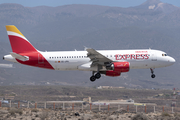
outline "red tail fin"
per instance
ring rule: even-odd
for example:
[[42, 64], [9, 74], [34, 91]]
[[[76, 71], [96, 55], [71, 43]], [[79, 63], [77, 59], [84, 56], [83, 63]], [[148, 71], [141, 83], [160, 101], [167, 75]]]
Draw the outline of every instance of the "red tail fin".
[[7, 25], [6, 27], [9, 39], [11, 44], [12, 50], [13, 52], [18, 53], [22, 53], [33, 52], [37, 51], [33, 46], [25, 37], [14, 25]]

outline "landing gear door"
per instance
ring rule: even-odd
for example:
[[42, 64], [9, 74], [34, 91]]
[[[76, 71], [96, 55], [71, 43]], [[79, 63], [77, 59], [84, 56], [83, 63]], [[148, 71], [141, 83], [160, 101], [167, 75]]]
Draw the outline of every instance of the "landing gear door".
[[155, 52], [151, 52], [151, 60], [153, 61], [157, 61], [157, 57]]

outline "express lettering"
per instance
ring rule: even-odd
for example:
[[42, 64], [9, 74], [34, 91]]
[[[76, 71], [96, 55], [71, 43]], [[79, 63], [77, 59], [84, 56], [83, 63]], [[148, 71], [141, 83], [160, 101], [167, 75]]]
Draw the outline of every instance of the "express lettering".
[[147, 54], [123, 54], [125, 55], [121, 54], [123, 55], [119, 54], [116, 54], [115, 57], [116, 60], [121, 60], [134, 59], [138, 60], [149, 59], [149, 55]]

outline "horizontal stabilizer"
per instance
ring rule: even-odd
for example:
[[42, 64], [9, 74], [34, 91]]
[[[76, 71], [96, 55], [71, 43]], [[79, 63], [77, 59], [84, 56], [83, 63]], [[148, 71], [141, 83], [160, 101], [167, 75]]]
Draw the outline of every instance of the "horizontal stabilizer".
[[13, 58], [14, 56], [14, 58], [22, 61], [26, 61], [29, 60], [29, 57], [20, 55], [16, 53], [12, 52], [10, 53]]

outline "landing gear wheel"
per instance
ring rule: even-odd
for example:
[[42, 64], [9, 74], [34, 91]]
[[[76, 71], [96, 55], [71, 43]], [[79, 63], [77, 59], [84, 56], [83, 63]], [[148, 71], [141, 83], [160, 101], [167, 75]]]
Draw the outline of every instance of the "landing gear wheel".
[[96, 78], [95, 76], [91, 76], [90, 79], [91, 82], [93, 82], [97, 79]]
[[151, 74], [152, 79], [153, 78], [155, 78], [154, 70], [151, 68], [150, 68], [152, 76]]
[[95, 76], [96, 79], [99, 79], [101, 76], [100, 72], [99, 74], [98, 72]]
[[155, 78], [155, 74], [152, 74], [151, 77], [154, 78]]

